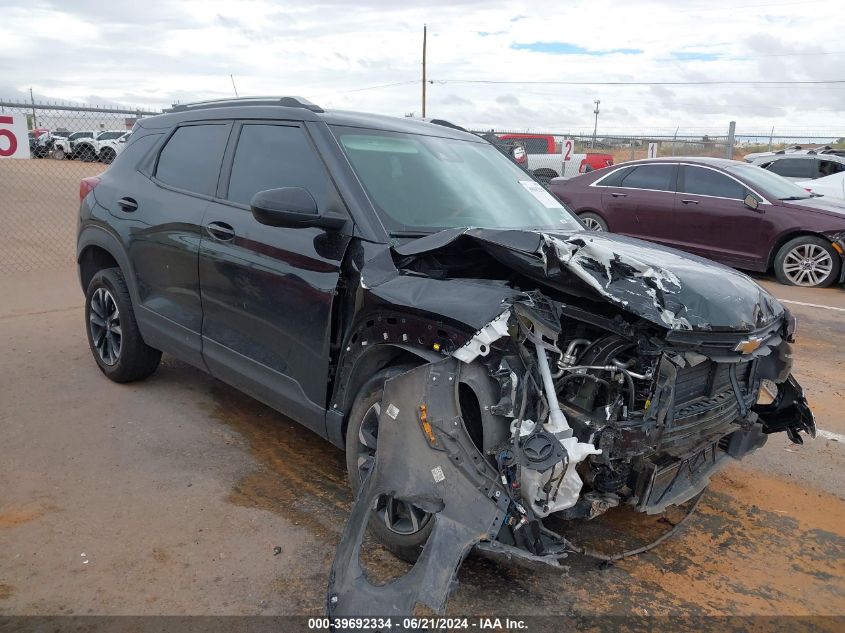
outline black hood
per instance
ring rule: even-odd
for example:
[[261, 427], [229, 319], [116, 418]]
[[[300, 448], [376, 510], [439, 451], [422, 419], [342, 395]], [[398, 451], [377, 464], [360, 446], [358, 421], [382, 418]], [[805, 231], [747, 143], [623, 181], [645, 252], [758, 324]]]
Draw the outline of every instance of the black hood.
[[593, 294], [632, 314], [671, 330], [748, 332], [768, 325], [783, 316], [785, 310], [776, 299], [743, 273], [702, 258], [640, 240], [610, 233], [460, 228], [445, 230], [393, 248], [400, 269], [416, 257], [447, 250], [460, 253], [481, 248], [497, 261], [540, 283], [570, 294]]

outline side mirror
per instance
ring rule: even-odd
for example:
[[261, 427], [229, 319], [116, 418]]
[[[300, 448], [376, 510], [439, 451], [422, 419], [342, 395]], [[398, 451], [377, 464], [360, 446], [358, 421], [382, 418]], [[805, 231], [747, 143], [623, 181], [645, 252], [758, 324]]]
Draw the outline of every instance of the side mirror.
[[748, 194], [744, 199], [745, 206], [753, 210], [757, 211], [759, 206], [759, 202], [757, 198], [751, 194]]
[[293, 228], [320, 227], [328, 229], [338, 229], [346, 223], [347, 217], [333, 213], [319, 213], [316, 202], [313, 197], [306, 189], [298, 187], [287, 187], [260, 191], [254, 195], [250, 203], [252, 214], [259, 223], [269, 226]]

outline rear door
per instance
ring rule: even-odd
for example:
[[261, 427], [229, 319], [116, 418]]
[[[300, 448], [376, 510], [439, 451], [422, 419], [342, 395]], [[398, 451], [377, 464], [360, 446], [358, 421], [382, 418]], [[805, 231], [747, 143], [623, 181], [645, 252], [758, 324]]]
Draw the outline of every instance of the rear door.
[[619, 172], [614, 172], [607, 178], [597, 183], [605, 187], [602, 194], [602, 206], [606, 213], [610, 231], [654, 241], [662, 241], [671, 235], [671, 228], [663, 225], [671, 220], [675, 197], [674, 184], [676, 165], [669, 163], [650, 163], [632, 166]]
[[138, 171], [109, 184], [109, 212], [122, 220], [121, 226], [125, 227], [127, 248], [137, 285], [140, 303], [136, 308], [136, 315], [147, 343], [154, 347], [165, 350], [193, 364], [202, 366], [201, 337], [202, 314], [197, 266], [203, 216], [216, 189], [231, 124], [226, 121], [177, 126], [161, 148], [149, 178]]
[[290, 416], [324, 436], [327, 391], [332, 307], [339, 280], [341, 262], [350, 237], [342, 232], [330, 232], [320, 228], [287, 228], [262, 225], [253, 216], [248, 205], [256, 192], [273, 188], [304, 187], [314, 196], [320, 211], [347, 212], [306, 130], [301, 124], [274, 122], [239, 122], [233, 130], [217, 200], [208, 205], [198, 263], [204, 317], [202, 327], [204, 358], [211, 373]]
[[[766, 212], [773, 208], [747, 189], [745, 185], [720, 171], [709, 167], [693, 165], [681, 165], [678, 181], [678, 191], [673, 222], [674, 239], [672, 245], [687, 251], [739, 268], [765, 269], [767, 246], [771, 243], [773, 228], [773, 217]], [[755, 211], [744, 204], [744, 200], [751, 192], [761, 203]]]

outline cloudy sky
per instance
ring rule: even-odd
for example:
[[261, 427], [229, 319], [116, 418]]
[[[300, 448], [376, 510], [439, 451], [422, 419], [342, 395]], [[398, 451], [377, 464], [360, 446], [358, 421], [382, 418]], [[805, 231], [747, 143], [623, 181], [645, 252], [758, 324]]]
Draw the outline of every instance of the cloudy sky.
[[[594, 99], [600, 99], [599, 130], [723, 129], [734, 119], [740, 131], [781, 130], [845, 134], [845, 83], [806, 85], [582, 85], [586, 82], [845, 81], [845, 0], [575, 0], [544, 2], [358, 0], [231, 1], [119, 0], [0, 0], [0, 99], [21, 99], [31, 86], [37, 98], [101, 104], [114, 103], [159, 107], [175, 102], [233, 96], [231, 73], [241, 95], [301, 94], [325, 107], [364, 110], [396, 115], [419, 114], [422, 25], [428, 24], [428, 115], [446, 118], [465, 126], [566, 131], [592, 130]], [[577, 85], [517, 82], [571, 82]]]

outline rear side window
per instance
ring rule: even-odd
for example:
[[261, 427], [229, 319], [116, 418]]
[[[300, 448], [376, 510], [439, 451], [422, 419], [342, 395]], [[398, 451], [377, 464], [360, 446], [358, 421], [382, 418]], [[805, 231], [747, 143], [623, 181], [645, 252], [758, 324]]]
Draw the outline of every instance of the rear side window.
[[222, 158], [228, 138], [229, 124], [203, 124], [179, 127], [172, 135], [159, 155], [155, 176], [161, 182], [180, 189], [211, 196], [215, 195]]
[[681, 190], [685, 193], [743, 200], [746, 194], [745, 187], [731, 178], [714, 170], [690, 166], [683, 166], [682, 186]]
[[548, 146], [547, 139], [543, 138], [523, 138], [519, 140], [523, 143], [527, 153], [532, 154], [544, 154], [548, 153]]
[[626, 168], [618, 169], [606, 177], [600, 180], [597, 184], [600, 186], [621, 186], [621, 182], [624, 177], [629, 174], [632, 169], [630, 166]]
[[812, 178], [814, 175], [814, 167], [815, 159], [786, 158], [785, 159], [773, 161], [767, 168], [771, 172], [785, 177], [806, 178]]
[[673, 165], [640, 165], [634, 167], [626, 174], [622, 178], [618, 186], [630, 188], [644, 189], [664, 191], [673, 191], [672, 178], [674, 167]]
[[241, 129], [232, 167], [227, 197], [230, 201], [247, 205], [257, 192], [269, 189], [288, 187], [301, 187], [307, 189], [318, 203], [318, 208], [325, 208], [329, 187], [329, 178], [321, 161], [300, 127], [260, 124], [246, 124]]

